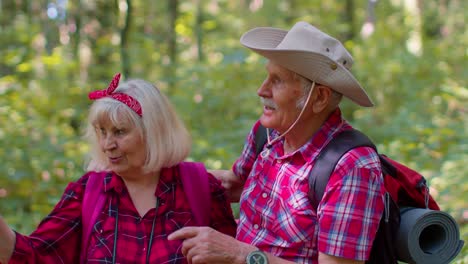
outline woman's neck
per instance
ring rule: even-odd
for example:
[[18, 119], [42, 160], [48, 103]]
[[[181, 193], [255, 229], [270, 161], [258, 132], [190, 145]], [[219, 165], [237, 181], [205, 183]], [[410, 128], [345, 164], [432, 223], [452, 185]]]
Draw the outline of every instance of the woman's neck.
[[151, 188], [155, 189], [154, 188], [157, 184], [159, 181], [160, 176], [160, 172], [158, 171], [159, 172], [154, 172], [138, 174], [131, 175], [131, 177], [125, 177], [121, 176], [128, 189], [129, 188], [133, 187], [136, 188], [144, 188], [142, 189]]
[[153, 173], [141, 175], [140, 177], [134, 177], [130, 179], [122, 178], [124, 181], [127, 189], [134, 205], [136, 209], [142, 218], [150, 209], [155, 208], [156, 200], [155, 193], [160, 177], [160, 172], [157, 173]]

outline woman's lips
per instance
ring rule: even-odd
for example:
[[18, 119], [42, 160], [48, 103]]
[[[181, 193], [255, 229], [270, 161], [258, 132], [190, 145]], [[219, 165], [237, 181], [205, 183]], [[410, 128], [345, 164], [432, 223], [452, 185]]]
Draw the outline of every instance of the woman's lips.
[[109, 157], [109, 161], [112, 163], [118, 163], [121, 159], [121, 157]]

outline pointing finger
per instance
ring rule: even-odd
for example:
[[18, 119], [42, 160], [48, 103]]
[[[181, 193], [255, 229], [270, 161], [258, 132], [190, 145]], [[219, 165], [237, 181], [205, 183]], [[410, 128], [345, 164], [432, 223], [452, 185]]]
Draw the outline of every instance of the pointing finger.
[[174, 240], [191, 238], [196, 236], [199, 232], [199, 227], [184, 227], [168, 235], [168, 240]]

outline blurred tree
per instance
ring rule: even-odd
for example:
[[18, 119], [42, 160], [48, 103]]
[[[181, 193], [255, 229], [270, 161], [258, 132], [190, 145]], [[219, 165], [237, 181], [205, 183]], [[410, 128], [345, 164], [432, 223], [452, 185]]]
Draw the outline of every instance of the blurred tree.
[[[367, 132], [378, 145], [380, 150], [422, 172], [428, 178], [432, 191], [443, 209], [451, 213], [463, 227], [463, 238], [468, 241], [467, 225], [468, 170], [464, 164], [468, 157], [466, 106], [468, 101], [466, 48], [468, 40], [466, 26], [466, 0], [410, 0], [388, 1], [366, 0], [329, 1], [309, 0], [248, 0], [146, 1], [140, 0], [108, 1], [50, 0], [30, 1], [1, 0], [0, 6], [0, 132], [0, 212], [18, 231], [29, 232], [57, 201], [67, 182], [76, 179], [83, 174], [82, 163], [88, 147], [80, 140], [89, 103], [87, 96], [88, 91], [105, 88], [115, 72], [122, 71], [125, 78], [138, 77], [150, 80], [169, 96], [192, 132], [194, 144], [190, 159], [202, 161], [212, 168], [229, 168], [241, 151], [246, 134], [260, 114], [261, 108], [255, 92], [265, 77], [264, 59], [239, 44], [239, 37], [248, 29], [259, 26], [289, 28], [298, 20], [305, 20], [340, 39], [353, 54], [355, 61], [353, 71], [374, 100], [376, 107], [372, 109], [361, 109], [346, 101], [341, 108], [353, 125]], [[466, 246], [458, 261], [468, 258]]]

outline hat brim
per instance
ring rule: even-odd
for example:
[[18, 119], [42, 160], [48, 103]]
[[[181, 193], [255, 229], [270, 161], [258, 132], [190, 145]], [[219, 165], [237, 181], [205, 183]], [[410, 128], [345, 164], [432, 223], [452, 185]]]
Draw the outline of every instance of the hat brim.
[[250, 30], [243, 35], [240, 40], [241, 44], [255, 52], [280, 65], [309, 79], [318, 83], [325, 85], [342, 94], [357, 104], [366, 107], [371, 107], [374, 105], [365, 91], [351, 73], [342, 65], [319, 53], [301, 50], [281, 49], [277, 48], [288, 32], [284, 30], [273, 28], [264, 27]]

